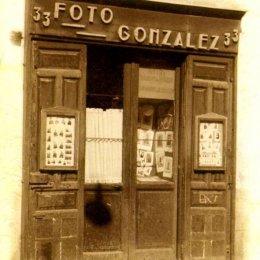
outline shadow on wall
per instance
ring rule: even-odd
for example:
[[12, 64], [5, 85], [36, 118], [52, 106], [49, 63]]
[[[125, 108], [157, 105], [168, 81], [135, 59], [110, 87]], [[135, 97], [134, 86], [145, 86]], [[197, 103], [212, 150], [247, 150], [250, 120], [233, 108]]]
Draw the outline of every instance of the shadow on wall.
[[98, 184], [96, 190], [95, 198], [91, 201], [86, 204], [85, 207], [85, 215], [94, 225], [98, 226], [102, 226], [106, 225], [110, 223], [112, 219], [111, 212], [109, 208], [104, 202], [102, 193], [102, 189], [101, 184]]

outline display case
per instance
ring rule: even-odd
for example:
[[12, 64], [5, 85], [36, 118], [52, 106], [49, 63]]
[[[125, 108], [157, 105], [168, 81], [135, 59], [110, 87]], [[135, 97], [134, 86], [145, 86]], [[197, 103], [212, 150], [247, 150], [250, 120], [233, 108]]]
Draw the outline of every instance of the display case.
[[175, 70], [155, 68], [140, 68], [139, 71], [138, 107], [137, 141], [137, 164], [136, 171], [137, 181], [141, 182], [150, 181], [154, 182], [163, 181], [172, 181], [173, 177], [174, 137], [175, 107], [175, 91], [174, 87], [175, 79]]

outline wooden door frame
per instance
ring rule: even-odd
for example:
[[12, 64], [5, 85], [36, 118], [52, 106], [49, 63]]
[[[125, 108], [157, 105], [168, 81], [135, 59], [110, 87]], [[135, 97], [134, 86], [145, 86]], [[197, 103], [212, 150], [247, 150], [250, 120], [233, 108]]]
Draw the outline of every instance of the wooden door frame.
[[[180, 142], [182, 143], [180, 146], [180, 156], [179, 195], [179, 201], [178, 206], [179, 210], [178, 217], [179, 226], [180, 228], [178, 232], [179, 240], [180, 244], [178, 256], [182, 259], [188, 259], [185, 252], [189, 251], [187, 244], [189, 240], [189, 229], [185, 223], [191, 222], [186, 218], [190, 218], [190, 206], [188, 202], [191, 198], [191, 177], [193, 156], [189, 156], [189, 159], [186, 158], [187, 150], [189, 155], [193, 154], [190, 144], [193, 142], [193, 137], [184, 129], [193, 124], [188, 122], [194, 120], [189, 112], [191, 99], [188, 98], [189, 94], [192, 90], [191, 68], [191, 64], [188, 57], [201, 57], [202, 61], [214, 62], [227, 62], [229, 65], [230, 85], [231, 89], [228, 99], [228, 118], [229, 122], [227, 127], [229, 132], [228, 135], [229, 143], [227, 150], [229, 160], [225, 174], [227, 198], [226, 197], [227, 205], [226, 209], [228, 213], [229, 219], [226, 226], [227, 230], [227, 242], [228, 246], [225, 251], [230, 259], [233, 259], [234, 255], [234, 236], [235, 214], [235, 183], [236, 173], [235, 169], [236, 161], [235, 155], [236, 147], [236, 68], [236, 57], [233, 55], [227, 55], [221, 56], [220, 54], [216, 55], [194, 55], [190, 54], [182, 65], [182, 86], [180, 106], [181, 106], [180, 115], [180, 121], [181, 125], [180, 128], [186, 131], [180, 131]], [[192, 128], [189, 132], [193, 132]]]
[[[30, 165], [31, 133], [31, 129], [29, 126], [32, 121], [32, 113], [34, 105], [30, 100], [33, 100], [31, 87], [32, 81], [30, 68], [32, 57], [30, 51], [26, 51], [26, 55], [27, 67], [25, 75], [24, 104], [24, 124], [23, 159], [23, 176], [22, 209], [22, 227], [21, 256], [26, 259], [28, 251], [26, 241], [28, 241], [28, 217], [29, 200], [28, 196], [29, 184], [29, 177], [28, 172], [31, 172]], [[183, 186], [185, 190], [183, 162], [183, 156], [180, 155], [183, 153], [183, 145], [180, 145], [184, 137], [180, 138], [183, 127], [185, 127], [185, 117], [183, 117], [184, 97], [183, 91], [180, 91], [183, 87], [183, 80], [186, 75], [187, 77], [187, 69], [184, 64], [180, 72], [181, 75], [179, 79], [180, 83], [178, 89], [180, 90], [179, 94], [179, 98], [176, 97], [176, 116], [178, 116], [180, 123], [178, 127], [175, 129], [180, 131], [176, 135], [176, 140], [179, 140], [178, 148], [179, 146], [178, 175], [178, 181], [176, 177], [176, 182], [178, 182], [178, 191], [175, 189], [178, 194], [178, 205], [177, 203], [178, 215], [177, 220], [181, 222], [183, 216], [182, 207], [186, 194], [181, 195], [180, 190]], [[230, 208], [231, 216], [231, 258], [234, 251], [233, 241], [234, 241], [234, 223], [235, 212], [234, 208], [235, 202], [235, 144], [236, 144], [234, 134], [232, 151], [233, 150], [232, 174], [229, 184], [232, 185], [231, 196], [231, 210]], [[127, 133], [130, 143], [124, 143], [125, 146], [130, 145], [132, 151], [134, 151], [134, 140], [136, 136], [130, 134], [130, 132], [135, 133], [135, 126], [133, 122], [136, 118], [129, 121], [126, 120], [124, 124], [129, 124], [129, 129], [132, 130]], [[236, 133], [236, 94], [235, 80], [233, 80], [233, 90], [232, 105], [231, 103], [233, 113], [232, 117], [233, 127], [232, 131]], [[183, 247], [183, 241], [181, 233], [181, 229], [178, 224], [177, 241], [177, 254], [180, 258]], [[134, 169], [134, 163], [130, 155], [127, 155], [129, 163], [131, 169]], [[126, 182], [126, 189], [135, 199], [135, 195], [132, 194], [129, 187], [129, 183]], [[234, 58], [234, 66], [236, 66], [236, 58], [232, 55], [225, 55], [225, 57]], [[132, 171], [126, 166], [126, 174], [131, 174]], [[131, 108], [130, 114], [136, 114], [135, 108]], [[26, 45], [32, 47], [32, 41], [28, 41]], [[131, 100], [136, 94], [134, 93], [130, 93]], [[124, 197], [124, 202], [128, 202], [128, 198]], [[134, 211], [133, 207], [129, 209], [130, 213]], [[127, 91], [131, 91], [131, 87], [128, 86]], [[82, 182], [84, 186], [84, 177], [82, 177]], [[135, 184], [135, 179], [130, 180]], [[131, 205], [133, 205], [134, 199], [132, 199]], [[85, 42], [80, 45], [87, 45]], [[216, 58], [221, 55], [215, 55]], [[122, 178], [126, 178], [124, 174]], [[32, 49], [27, 47], [27, 50]], [[126, 101], [131, 103], [133, 101]], [[60, 40], [59, 43], [63, 43]], [[234, 77], [236, 79], [236, 73]]]
[[[139, 63], [133, 63], [129, 65], [129, 73], [133, 79], [132, 83], [130, 87], [131, 101], [131, 130], [132, 134], [130, 140], [131, 140], [130, 149], [132, 154], [131, 158], [130, 169], [130, 191], [129, 195], [130, 203], [130, 208], [129, 221], [130, 225], [129, 230], [131, 230], [130, 238], [129, 259], [135, 259], [136, 241], [136, 206], [137, 200], [136, 195], [137, 191], [137, 187], [146, 190], [145, 184], [137, 184], [135, 172], [136, 172], [136, 157], [135, 155], [137, 151], [136, 145], [137, 135], [137, 126], [138, 104], [138, 87]], [[180, 67], [181, 63], [177, 63], [180, 65], [175, 65], [175, 76], [176, 74], [175, 83], [175, 103], [174, 138], [175, 142], [174, 147], [174, 155], [173, 180], [174, 180], [172, 184], [167, 184], [170, 186], [167, 188], [165, 187], [161, 189], [167, 191], [171, 185], [173, 194], [173, 207], [174, 211], [173, 216], [173, 239], [174, 243], [173, 247], [176, 255], [172, 257], [177, 257], [179, 244], [177, 230], [177, 223], [178, 199], [177, 195], [179, 169], [178, 161], [179, 153], [178, 149], [179, 149], [178, 139], [179, 133], [179, 126], [180, 100], [180, 96], [181, 80], [180, 75], [181, 71]], [[158, 184], [152, 185], [158, 189]]]

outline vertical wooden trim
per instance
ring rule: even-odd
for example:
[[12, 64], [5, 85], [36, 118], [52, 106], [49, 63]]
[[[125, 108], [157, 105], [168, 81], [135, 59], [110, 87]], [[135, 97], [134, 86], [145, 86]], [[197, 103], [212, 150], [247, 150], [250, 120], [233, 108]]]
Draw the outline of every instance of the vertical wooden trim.
[[28, 259], [29, 246], [28, 245], [29, 214], [29, 198], [28, 194], [29, 184], [29, 169], [30, 155], [31, 136], [30, 127], [32, 106], [31, 99], [32, 92], [31, 83], [31, 67], [32, 59], [31, 61], [32, 51], [32, 44], [30, 34], [31, 28], [31, 15], [33, 7], [31, 0], [25, 0], [25, 12], [24, 17], [25, 17], [24, 40], [24, 69], [23, 76], [24, 74], [23, 87], [23, 143], [22, 152], [23, 156], [22, 161], [22, 192], [21, 215], [21, 251], [20, 259]]
[[134, 259], [134, 255], [136, 240], [135, 234], [136, 232], [136, 222], [135, 218], [136, 212], [136, 177], [135, 173], [136, 157], [136, 134], [137, 110], [137, 105], [138, 77], [138, 73], [139, 65], [132, 63], [134, 64], [125, 64], [124, 69], [124, 91], [125, 89], [124, 98], [125, 96], [124, 102], [126, 102], [124, 106], [126, 110], [124, 116], [124, 128], [127, 132], [125, 137], [128, 141], [128, 149], [126, 146], [126, 155], [125, 159], [126, 167], [126, 172], [127, 176], [124, 177], [128, 180], [126, 184], [127, 193], [129, 197], [128, 223], [130, 223], [129, 227], [128, 238], [129, 246], [128, 251], [129, 259]]
[[237, 133], [237, 58], [236, 56], [233, 60], [233, 66], [232, 70], [233, 72], [233, 76], [230, 80], [230, 84], [232, 85], [232, 92], [233, 94], [230, 100], [232, 100], [232, 104], [231, 111], [233, 111], [232, 116], [232, 121], [233, 125], [232, 132], [232, 139], [233, 143], [232, 150], [232, 163], [233, 161], [231, 168], [232, 178], [232, 182], [230, 187], [231, 189], [231, 207], [230, 211], [231, 215], [231, 229], [232, 233], [231, 231], [230, 244], [230, 251], [231, 259], [235, 259], [235, 223], [236, 225], [235, 217], [235, 213], [236, 191], [236, 155]]
[[87, 64], [87, 47], [83, 45], [81, 47], [80, 65], [81, 69], [81, 77], [80, 81], [81, 83], [78, 90], [79, 91], [78, 96], [78, 107], [80, 108], [79, 119], [80, 124], [79, 125], [79, 140], [81, 140], [79, 145], [78, 158], [79, 167], [78, 174], [78, 188], [79, 186], [78, 193], [78, 241], [79, 259], [83, 259], [84, 235], [84, 230], [85, 232], [84, 225], [84, 195], [85, 173], [85, 149], [86, 127], [86, 91], [87, 85], [86, 87], [87, 82], [86, 78]]
[[[29, 163], [30, 159], [29, 152], [30, 154], [31, 137], [30, 139], [31, 134], [29, 124], [30, 126], [31, 118], [32, 103], [30, 102], [32, 93], [31, 82], [31, 53], [32, 45], [29, 36], [25, 38], [25, 43], [24, 50], [25, 54], [24, 77], [23, 102], [23, 161], [22, 194], [22, 202], [21, 235], [21, 259], [28, 259], [28, 228], [29, 230], [28, 223], [29, 215], [28, 213], [29, 207], [28, 203], [29, 199], [28, 200], [29, 178]], [[29, 6], [28, 1], [26, 1], [26, 6]], [[30, 8], [25, 8], [25, 10], [29, 10], [30, 12]], [[28, 15], [25, 17], [29, 17]]]
[[184, 95], [184, 101], [182, 105], [184, 113], [185, 120], [185, 124], [182, 139], [182, 144], [184, 149], [182, 152], [183, 159], [183, 163], [184, 171], [183, 169], [182, 190], [183, 188], [182, 195], [182, 199], [183, 197], [182, 203], [183, 217], [182, 228], [183, 232], [182, 257], [185, 259], [189, 259], [190, 246], [189, 235], [189, 230], [188, 226], [190, 222], [190, 209], [189, 205], [190, 191], [191, 173], [190, 175], [191, 169], [191, 149], [192, 133], [191, 135], [192, 123], [193, 123], [191, 110], [192, 104], [190, 98], [192, 95], [192, 68], [193, 62], [192, 58], [188, 55], [186, 66], [184, 78], [184, 89], [183, 87]]
[[122, 210], [122, 236], [123, 244], [125, 240], [125, 242], [122, 246], [123, 251], [125, 251], [125, 258], [127, 258], [130, 252], [129, 248], [130, 232], [131, 229], [129, 225], [131, 218], [131, 214], [132, 214], [131, 210], [128, 206], [130, 202], [129, 196], [130, 190], [130, 180], [129, 176], [131, 176], [131, 93], [132, 81], [131, 83], [132, 69], [131, 64], [125, 64], [123, 74], [124, 74], [123, 81], [123, 88], [124, 94], [123, 92], [124, 97], [123, 104], [124, 109], [123, 112], [123, 156], [124, 160], [123, 161], [123, 174], [122, 179], [124, 187]]
[[179, 161], [179, 150], [180, 152], [179, 143], [179, 136], [181, 131], [179, 131], [181, 125], [180, 121], [181, 105], [180, 107], [182, 94], [181, 91], [181, 69], [182, 68], [178, 67], [175, 70], [175, 76], [176, 74], [175, 83], [175, 116], [174, 114], [175, 121], [174, 132], [175, 130], [174, 137], [174, 157], [175, 155], [174, 162], [174, 169], [173, 167], [174, 173], [174, 206], [173, 210], [174, 210], [173, 216], [174, 218], [173, 223], [174, 221], [173, 230], [173, 234], [175, 245], [173, 245], [174, 247], [175, 255], [176, 256], [173, 256], [178, 258], [179, 254], [178, 227], [178, 211], [179, 209], [178, 204], [179, 196], [178, 198], [179, 175], [181, 175], [181, 169]]
[[183, 188], [184, 170], [184, 156], [181, 155], [184, 153], [184, 149], [183, 140], [184, 136], [183, 136], [185, 124], [185, 112], [183, 108], [184, 108], [184, 82], [186, 70], [186, 63], [181, 64], [180, 75], [179, 98], [179, 113], [175, 115], [179, 117], [179, 127], [180, 131], [178, 133], [178, 154], [178, 178], [175, 180], [178, 182], [177, 193], [177, 228], [177, 257], [178, 259], [182, 259], [183, 237], [183, 233], [182, 229], [184, 213], [183, 208], [183, 191], [182, 186]]

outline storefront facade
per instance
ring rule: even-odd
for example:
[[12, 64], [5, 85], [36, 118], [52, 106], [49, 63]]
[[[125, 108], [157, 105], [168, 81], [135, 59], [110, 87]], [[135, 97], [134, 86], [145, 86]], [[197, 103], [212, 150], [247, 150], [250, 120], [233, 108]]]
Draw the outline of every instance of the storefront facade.
[[231, 259], [235, 257], [235, 222], [236, 164], [237, 60], [241, 29], [240, 22], [245, 12], [175, 4], [164, 4], [143, 2], [123, 4], [119, 1], [92, 1], [37, 1], [27, 2], [25, 38], [24, 109], [23, 148], [22, 227], [21, 259]]
[[[155, 259], [230, 258], [232, 254], [233, 224], [233, 184], [235, 176], [234, 165], [235, 100], [236, 90], [235, 65], [239, 39], [241, 12], [233, 11], [217, 12], [211, 9], [205, 17], [205, 10], [190, 8], [185, 11], [182, 6], [154, 5], [140, 2], [137, 6], [118, 6], [114, 3], [104, 4], [64, 1], [34, 1], [29, 4], [31, 12], [26, 52], [27, 68], [25, 90], [27, 94], [25, 117], [24, 185], [23, 190], [24, 237], [23, 258], [28, 259], [74, 259], [78, 258], [91, 259]], [[111, 219], [106, 223], [95, 223], [97, 216], [103, 215], [106, 208]], [[102, 200], [95, 199], [98, 182]]]

